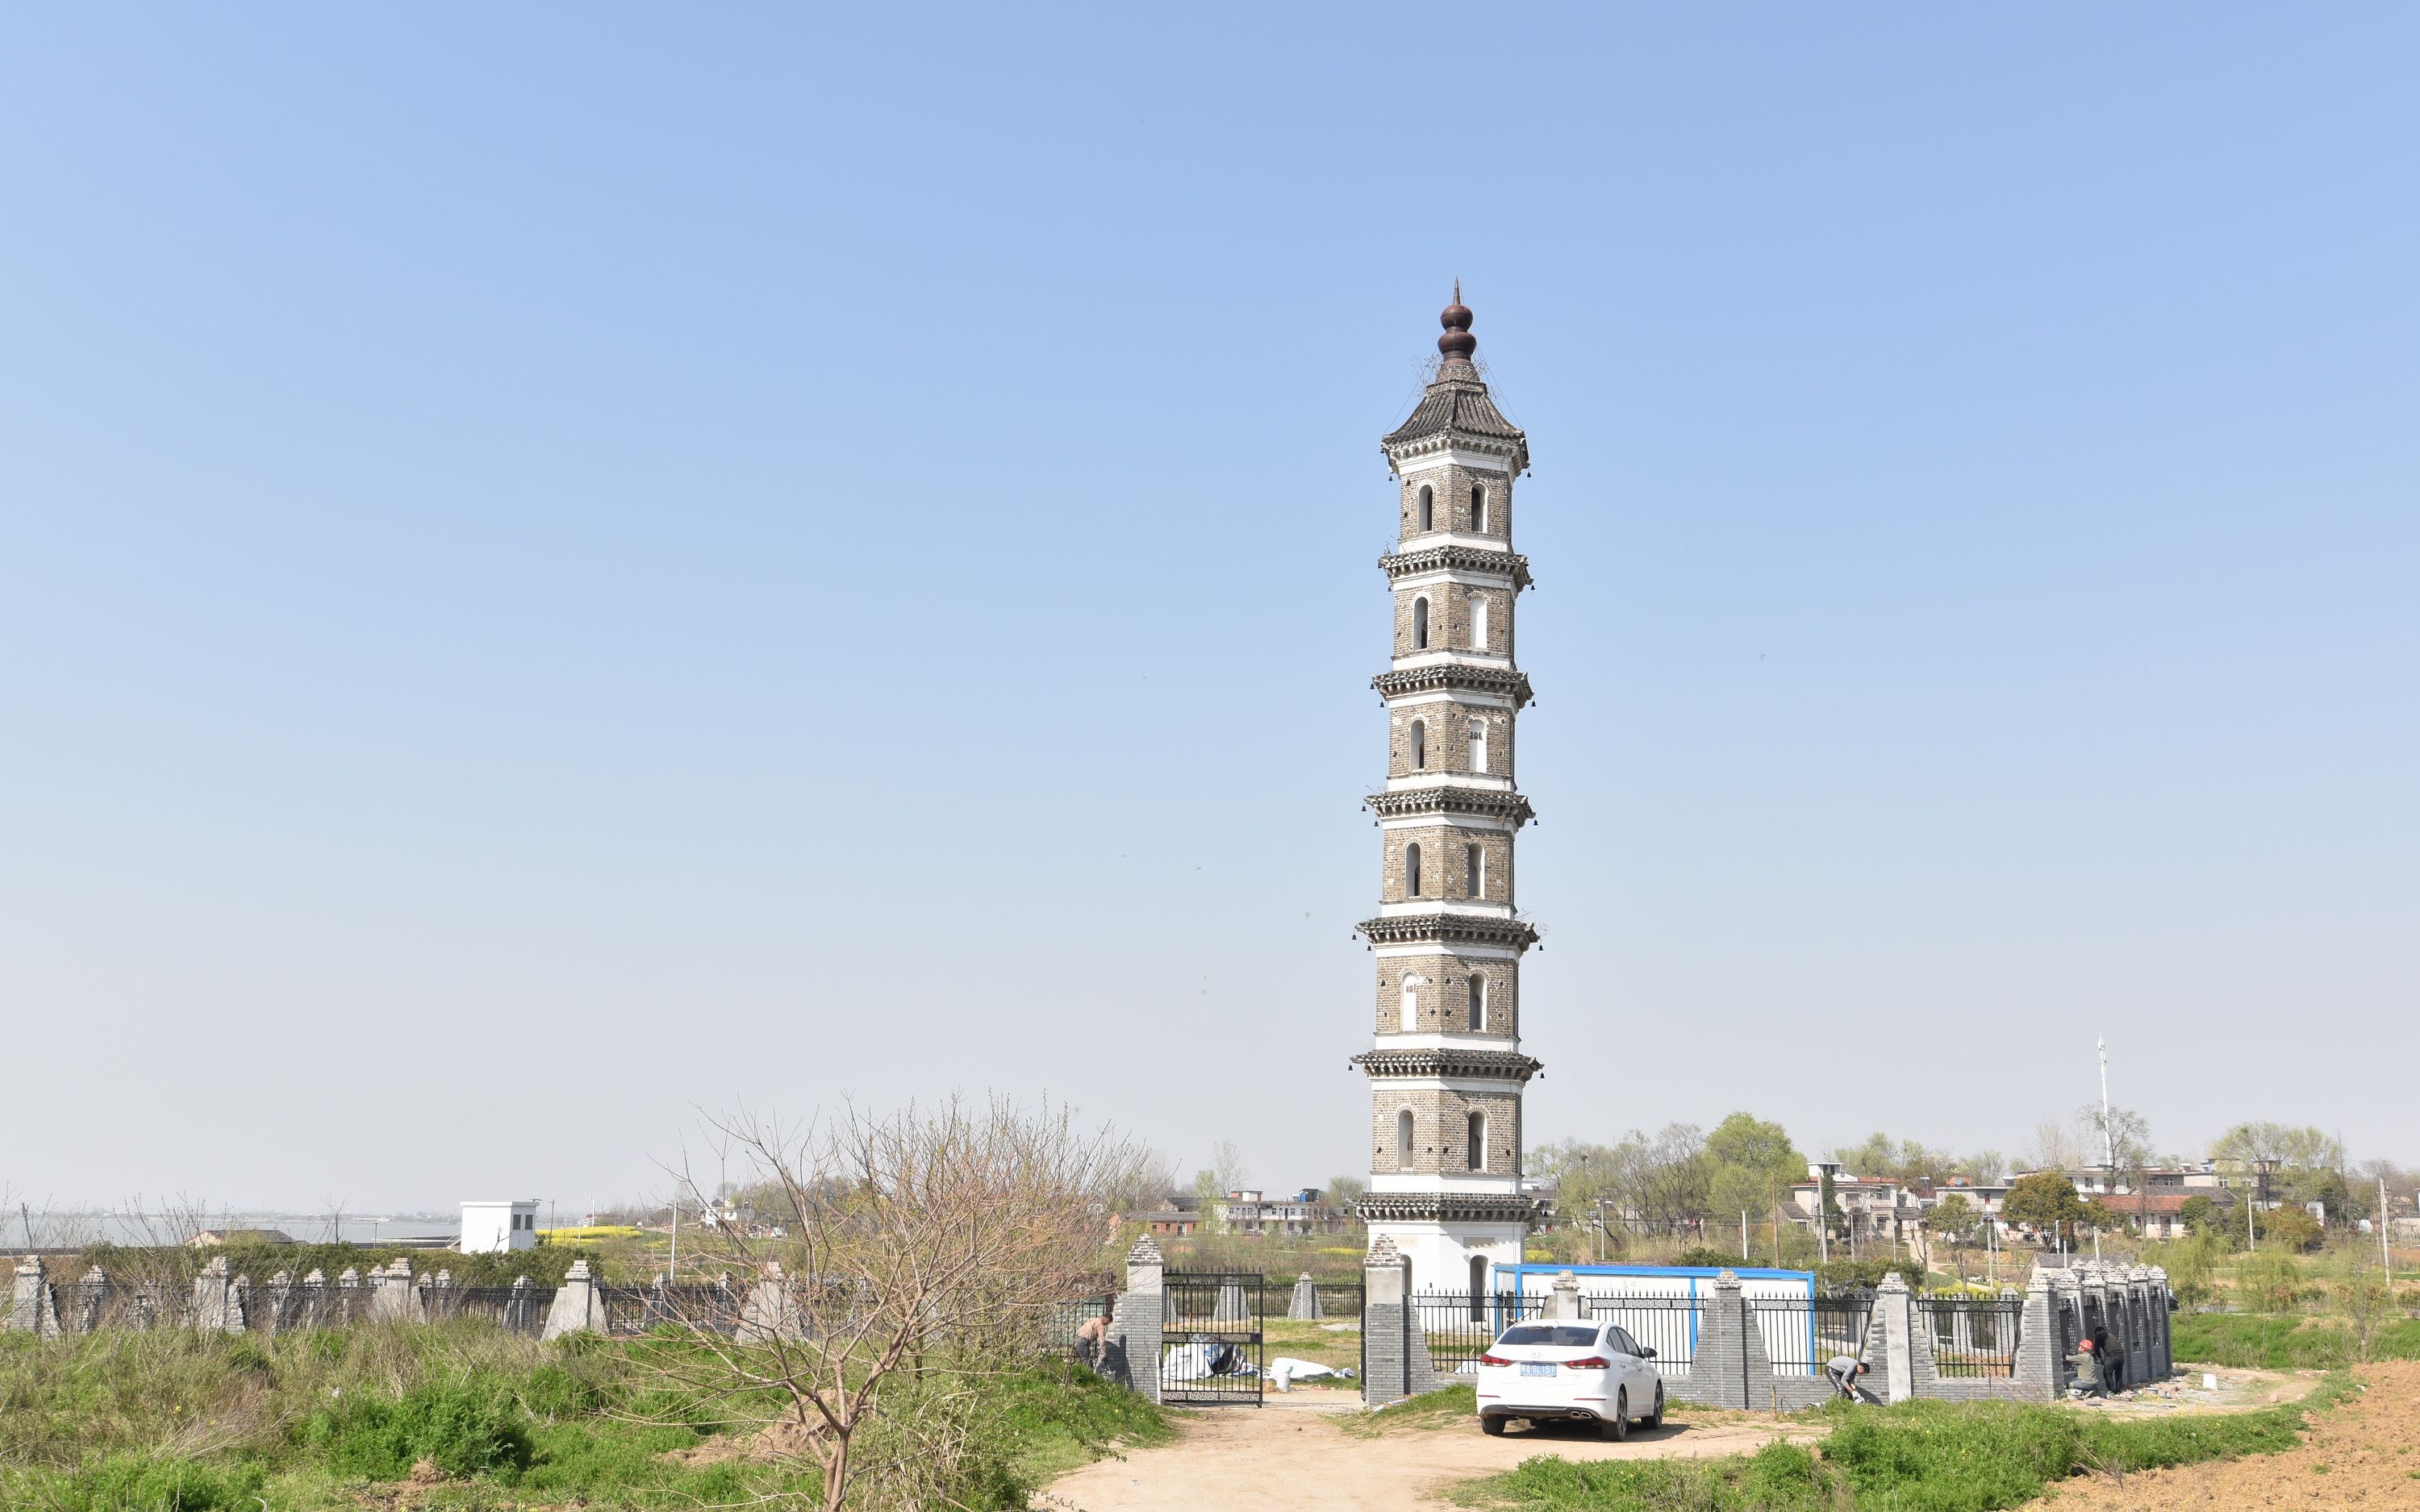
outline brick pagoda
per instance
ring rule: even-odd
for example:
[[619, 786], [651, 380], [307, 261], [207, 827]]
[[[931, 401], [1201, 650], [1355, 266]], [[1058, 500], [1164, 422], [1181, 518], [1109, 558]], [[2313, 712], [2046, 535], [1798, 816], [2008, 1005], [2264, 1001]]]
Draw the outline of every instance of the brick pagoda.
[[1477, 344], [1458, 289], [1441, 317], [1440, 360], [1417, 409], [1381, 442], [1400, 489], [1399, 544], [1381, 563], [1395, 598], [1391, 668], [1373, 680], [1388, 712], [1389, 764], [1385, 791], [1370, 797], [1383, 838], [1379, 915], [1359, 926], [1376, 964], [1374, 1049], [1354, 1058], [1372, 1087], [1373, 1178], [1361, 1208], [1373, 1244], [1384, 1236], [1409, 1258], [1418, 1292], [1490, 1290], [1489, 1264], [1518, 1262], [1534, 1205], [1522, 1192], [1522, 1089], [1541, 1065], [1519, 1050], [1519, 961], [1537, 934], [1514, 911], [1514, 841], [1532, 810], [1514, 784], [1515, 718], [1531, 693], [1514, 660], [1514, 604], [1528, 580], [1526, 559], [1512, 550], [1512, 484], [1528, 466], [1526, 436], [1500, 414], [1471, 359]]

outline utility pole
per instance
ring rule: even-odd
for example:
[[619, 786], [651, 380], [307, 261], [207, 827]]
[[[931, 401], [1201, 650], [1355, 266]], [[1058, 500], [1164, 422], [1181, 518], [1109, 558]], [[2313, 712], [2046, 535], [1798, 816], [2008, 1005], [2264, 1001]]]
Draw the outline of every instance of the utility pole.
[[2389, 1211], [2386, 1185], [2381, 1175], [2378, 1180], [2379, 1199], [2377, 1209], [2382, 1264], [2385, 1282], [2392, 1296], [2392, 1262], [2388, 1241]]
[[2113, 1180], [2117, 1165], [2114, 1147], [2114, 1131], [2111, 1121], [2107, 1074], [2108, 1065], [2104, 1039], [2097, 1037], [2096, 1043], [2099, 1056], [2102, 1097], [2102, 1124], [2104, 1136], [2104, 1164]]
[[1741, 1254], [1742, 1263], [1745, 1264], [1749, 1258], [1748, 1214], [1744, 1209], [1741, 1213]]

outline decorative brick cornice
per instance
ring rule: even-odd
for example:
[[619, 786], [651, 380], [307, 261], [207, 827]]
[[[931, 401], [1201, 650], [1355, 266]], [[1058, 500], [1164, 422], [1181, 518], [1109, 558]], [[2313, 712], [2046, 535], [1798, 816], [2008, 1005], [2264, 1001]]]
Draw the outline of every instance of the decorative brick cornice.
[[1356, 1202], [1356, 1212], [1366, 1222], [1480, 1222], [1533, 1223], [1541, 1211], [1538, 1199], [1525, 1195], [1500, 1194], [1386, 1192], [1367, 1194]]
[[1530, 702], [1531, 688], [1526, 674], [1515, 670], [1452, 662], [1389, 671], [1373, 677], [1371, 686], [1385, 697], [1419, 692], [1451, 690], [1470, 691], [1508, 698], [1518, 707]]
[[1502, 820], [1519, 827], [1535, 818], [1529, 800], [1511, 789], [1487, 789], [1440, 785], [1374, 794], [1365, 799], [1372, 811], [1383, 818], [1411, 817], [1424, 815], [1470, 815]]
[[1501, 916], [1444, 913], [1386, 916], [1362, 921], [1357, 930], [1371, 944], [1408, 944], [1428, 942], [1504, 946], [1525, 950], [1536, 942], [1539, 932], [1526, 921]]
[[1543, 1063], [1519, 1052], [1454, 1048], [1409, 1050], [1377, 1050], [1350, 1057], [1369, 1077], [1407, 1077], [1505, 1080], [1520, 1086], [1543, 1070]]
[[1512, 552], [1489, 550], [1455, 544], [1383, 556], [1377, 562], [1392, 581], [1410, 575], [1440, 571], [1458, 571], [1511, 578], [1517, 591], [1532, 585], [1526, 557]]

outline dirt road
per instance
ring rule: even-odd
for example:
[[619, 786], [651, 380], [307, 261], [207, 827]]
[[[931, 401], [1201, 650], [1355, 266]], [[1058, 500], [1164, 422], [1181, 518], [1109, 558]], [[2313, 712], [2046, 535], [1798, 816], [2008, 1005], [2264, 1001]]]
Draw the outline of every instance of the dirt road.
[[1314, 1504], [1326, 1512], [1430, 1512], [1450, 1506], [1441, 1489], [1453, 1482], [1503, 1471], [1543, 1452], [1575, 1459], [1712, 1456], [1749, 1452], [1778, 1437], [1812, 1438], [1809, 1431], [1730, 1413], [1690, 1424], [1676, 1419], [1658, 1431], [1635, 1430], [1631, 1441], [1618, 1445], [1568, 1430], [1512, 1431], [1500, 1438], [1485, 1437], [1468, 1418], [1449, 1427], [1365, 1438], [1342, 1431], [1338, 1419], [1357, 1408], [1357, 1400], [1336, 1394], [1272, 1396], [1263, 1409], [1212, 1409], [1185, 1420], [1178, 1443], [1089, 1466], [1054, 1482], [1033, 1504], [1059, 1512], [1289, 1512]]
[[2286, 1453], [2130, 1474], [2121, 1485], [2108, 1479], [2077, 1479], [2057, 1490], [2043, 1512], [2283, 1512], [2287, 1509], [2420, 1509], [2420, 1362], [2395, 1362], [2367, 1366], [2356, 1374], [2369, 1388], [2345, 1409], [2315, 1417], [2302, 1445]]

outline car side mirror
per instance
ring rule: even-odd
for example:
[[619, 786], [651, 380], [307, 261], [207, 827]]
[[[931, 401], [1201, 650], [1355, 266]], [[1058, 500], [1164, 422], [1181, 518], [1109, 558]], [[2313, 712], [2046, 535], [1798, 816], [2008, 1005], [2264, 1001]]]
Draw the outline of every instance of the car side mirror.
[[1639, 1351], [1639, 1357], [1643, 1359], [1654, 1359], [1658, 1353], [1653, 1347], [1642, 1347]]

